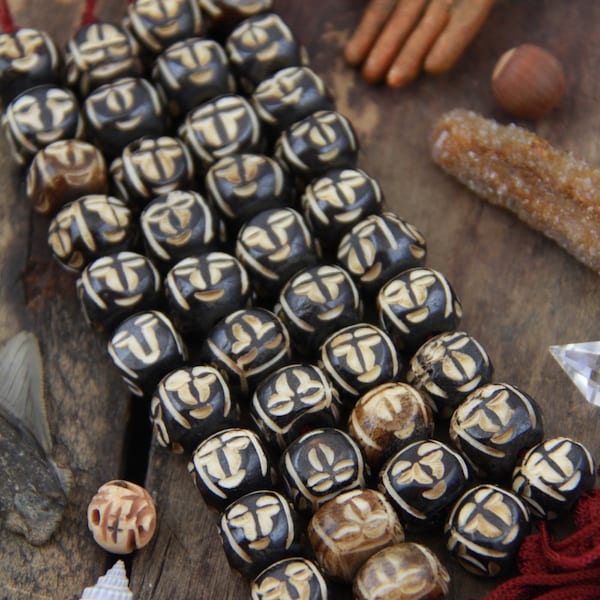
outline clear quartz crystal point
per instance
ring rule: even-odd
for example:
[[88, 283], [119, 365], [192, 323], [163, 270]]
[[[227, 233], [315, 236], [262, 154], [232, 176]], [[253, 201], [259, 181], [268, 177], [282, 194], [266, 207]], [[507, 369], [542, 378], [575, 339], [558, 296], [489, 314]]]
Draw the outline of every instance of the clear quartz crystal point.
[[549, 351], [584, 396], [588, 402], [600, 407], [600, 341], [593, 342], [575, 343], [563, 345], [554, 345], [549, 347]]

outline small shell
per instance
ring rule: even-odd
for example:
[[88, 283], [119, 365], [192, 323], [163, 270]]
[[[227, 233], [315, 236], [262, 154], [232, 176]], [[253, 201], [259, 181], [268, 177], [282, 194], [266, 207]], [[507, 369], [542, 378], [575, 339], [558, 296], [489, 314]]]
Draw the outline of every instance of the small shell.
[[126, 574], [124, 562], [119, 560], [102, 576], [98, 580], [94, 586], [85, 588], [80, 600], [133, 600], [133, 594], [129, 588], [129, 581]]

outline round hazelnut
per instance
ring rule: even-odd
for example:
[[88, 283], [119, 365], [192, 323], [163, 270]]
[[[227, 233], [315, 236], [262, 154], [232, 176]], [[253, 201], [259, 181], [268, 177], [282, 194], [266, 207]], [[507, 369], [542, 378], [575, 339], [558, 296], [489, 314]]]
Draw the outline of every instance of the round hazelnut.
[[559, 103], [566, 90], [566, 83], [563, 68], [557, 59], [543, 48], [528, 43], [509, 50], [502, 55], [495, 66], [492, 77], [492, 88], [496, 100], [505, 111], [515, 116], [532, 119], [538, 119]]

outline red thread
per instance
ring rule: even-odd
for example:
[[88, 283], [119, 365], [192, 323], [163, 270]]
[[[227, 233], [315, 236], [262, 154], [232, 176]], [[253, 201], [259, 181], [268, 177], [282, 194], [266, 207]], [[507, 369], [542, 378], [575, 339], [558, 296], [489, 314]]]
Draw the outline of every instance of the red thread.
[[82, 26], [91, 24], [97, 21], [95, 16], [96, 0], [86, 0], [82, 17], [81, 22]]
[[4, 33], [12, 33], [19, 28], [14, 24], [9, 6], [8, 5], [8, 0], [0, 0], [0, 25]]

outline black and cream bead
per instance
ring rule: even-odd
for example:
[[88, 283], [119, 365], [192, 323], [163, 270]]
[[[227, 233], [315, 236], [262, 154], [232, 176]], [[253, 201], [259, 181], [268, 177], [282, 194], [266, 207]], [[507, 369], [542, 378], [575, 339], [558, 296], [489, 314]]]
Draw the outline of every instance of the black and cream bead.
[[81, 27], [67, 44], [65, 62], [65, 76], [67, 84], [81, 97], [85, 97], [97, 87], [123, 77], [140, 77], [144, 72], [139, 45], [127, 29], [115, 24], [104, 22], [96, 22]]
[[5, 106], [21, 93], [38, 85], [59, 83], [61, 76], [60, 70], [61, 66], [60, 53], [55, 43], [45, 32], [31, 28], [21, 27], [12, 32], [0, 33], [0, 105]]
[[100, 148], [106, 156], [111, 158], [119, 155], [126, 145], [144, 136], [155, 137], [163, 135], [167, 129], [167, 125], [163, 100], [154, 86], [146, 78], [124, 77], [96, 88], [86, 99], [83, 104], [83, 109], [88, 135], [92, 142]]
[[436, 334], [457, 329], [462, 317], [462, 305], [448, 280], [438, 271], [427, 268], [414, 268], [403, 272], [390, 279], [380, 290], [377, 296], [377, 306], [380, 324], [389, 334], [398, 350], [402, 353], [412, 354], [427, 340]]
[[263, 570], [251, 583], [250, 594], [250, 600], [327, 600], [329, 596], [327, 583], [323, 575], [315, 563], [305, 558], [299, 557], [290, 557], [277, 562]]
[[225, 373], [233, 393], [238, 394], [243, 398], [248, 398], [259, 382], [273, 371], [288, 363], [291, 355], [289, 335], [285, 326], [275, 314], [263, 308], [246, 308], [235, 312], [218, 322], [210, 331], [203, 345], [202, 352], [203, 359]]
[[252, 398], [250, 409], [250, 416], [263, 438], [271, 445], [282, 450], [300, 435], [316, 427], [333, 427], [338, 423], [340, 416], [340, 409], [337, 393], [322, 370], [316, 366], [305, 364], [292, 364], [285, 366], [270, 374], [260, 382]]
[[588, 449], [580, 443], [566, 437], [556, 437], [537, 444], [526, 453], [513, 471], [512, 489], [521, 498], [536, 517], [547, 519], [553, 519], [572, 509], [581, 495], [593, 487], [595, 476], [595, 461]]
[[247, 92], [251, 92], [259, 83], [278, 71], [287, 67], [305, 65], [308, 61], [305, 49], [299, 43], [289, 28], [279, 16], [273, 13], [267, 13], [250, 17], [241, 22], [228, 36], [225, 47], [236, 76], [242, 88]]
[[366, 478], [369, 474], [360, 448], [352, 438], [340, 429], [332, 428], [319, 428], [308, 432], [295, 439], [280, 456], [280, 473], [286, 494], [300, 514], [312, 514], [322, 505], [342, 492], [365, 487]]
[[318, 262], [320, 250], [315, 244], [302, 216], [293, 208], [268, 209], [259, 213], [246, 222], [238, 233], [235, 251], [237, 257], [247, 270], [250, 276], [253, 288], [260, 299], [275, 298], [286, 282], [296, 273], [302, 269], [315, 266]]
[[169, 314], [177, 328], [184, 336], [203, 337], [221, 319], [238, 310], [251, 305], [251, 290], [247, 272], [236, 258], [223, 252], [211, 252], [197, 256], [190, 256], [180, 261], [169, 271], [165, 280], [165, 290]]
[[85, 267], [77, 281], [77, 290], [80, 303], [86, 321], [97, 330], [109, 330], [127, 317], [137, 312], [156, 308], [160, 302], [161, 281], [159, 273], [151, 261], [142, 254], [126, 251], [99, 257]]
[[133, 34], [144, 48], [152, 54], [158, 54], [174, 43], [189, 37], [195, 36], [201, 33], [203, 23], [202, 14], [197, 0], [134, 0], [128, 6], [128, 25]]
[[472, 392], [478, 387], [490, 382], [493, 374], [493, 368], [490, 358], [481, 344], [474, 338], [462, 331], [454, 331], [435, 336], [420, 347], [411, 360], [406, 376], [407, 382], [423, 392], [435, 410], [444, 418], [449, 418], [454, 409]]
[[493, 485], [483, 484], [467, 490], [455, 503], [450, 513], [445, 526], [446, 541], [448, 549], [466, 570], [476, 575], [492, 577], [508, 573], [513, 568], [517, 551], [530, 529], [530, 518], [526, 506], [516, 495]]
[[337, 260], [353, 277], [360, 290], [369, 295], [375, 295], [386, 282], [396, 275], [409, 269], [423, 266], [426, 259], [426, 245], [424, 237], [414, 226], [392, 213], [385, 212], [380, 215], [371, 215], [358, 223], [342, 238], [337, 251]]
[[167, 100], [167, 105], [172, 116], [177, 117], [184, 115], [197, 106], [222, 94], [235, 93], [236, 83], [230, 69], [228, 59], [222, 46], [213, 40], [195, 37], [183, 40], [170, 46], [157, 58], [153, 71], [153, 82], [163, 93]]
[[56, 215], [50, 223], [48, 231], [48, 242], [55, 258], [68, 270], [78, 273], [90, 262], [105, 255], [133, 248], [137, 237], [136, 223], [131, 211], [122, 201], [110, 196], [102, 195], [87, 195], [65, 205]]
[[301, 179], [307, 181], [315, 178], [334, 168], [354, 167], [357, 157], [359, 144], [354, 130], [349, 120], [337, 111], [323, 110], [315, 113], [295, 123], [283, 132], [277, 140], [275, 147], [275, 158], [288, 167], [290, 171]]
[[384, 383], [396, 380], [398, 376], [401, 364], [394, 346], [388, 335], [380, 329], [370, 323], [359, 323], [340, 329], [326, 339], [322, 345], [319, 364], [324, 370], [337, 390], [342, 400], [347, 401], [355, 400], [372, 388]]
[[348, 431], [358, 443], [362, 449], [368, 462], [374, 471], [378, 470], [382, 463], [396, 452], [414, 442], [431, 438], [434, 430], [434, 421], [431, 409], [423, 395], [417, 390], [406, 383], [398, 382], [390, 382], [371, 389], [359, 399], [352, 409], [348, 422]]
[[260, 123], [253, 108], [247, 100], [238, 94], [224, 94], [197, 107], [188, 113], [179, 131], [180, 135], [190, 150], [201, 172], [209, 168], [213, 163], [226, 156], [239, 153], [251, 153], [260, 152], [263, 147], [263, 141]]
[[193, 452], [198, 445], [211, 435], [225, 428], [234, 426], [239, 420], [240, 412], [239, 405], [231, 395], [228, 385], [219, 371], [207, 365], [198, 365], [175, 369], [162, 378], [152, 396], [150, 407], [150, 417], [158, 444], [177, 453]]
[[292, 186], [289, 175], [276, 161], [265, 155], [242, 153], [222, 158], [210, 167], [205, 178], [205, 185], [207, 196], [214, 204], [232, 232], [236, 234], [241, 225], [263, 210], [286, 207], [293, 201]]
[[324, 340], [334, 332], [344, 327], [362, 321], [362, 303], [357, 289], [352, 279], [346, 271], [337, 265], [324, 264], [302, 270], [290, 279], [281, 291], [278, 304], [275, 311], [288, 328], [295, 348], [300, 353], [306, 355], [315, 354]]
[[222, 515], [219, 524], [219, 532], [227, 559], [231, 567], [247, 577], [253, 578], [270, 565], [284, 558], [302, 555], [301, 534], [297, 515], [288, 501], [280, 494], [274, 491], [263, 490], [249, 493], [230, 504]]
[[2, 120], [4, 130], [14, 160], [21, 166], [26, 165], [39, 150], [56, 141], [73, 138], [82, 138], [84, 131], [83, 120], [81, 116], [77, 100], [71, 91], [51, 84], [45, 84], [34, 87], [23, 92], [13, 99], [8, 105]]
[[273, 0], [199, 0], [199, 4], [205, 15], [209, 17], [212, 27], [219, 27], [225, 25], [232, 25], [237, 24], [241, 21], [259, 14], [265, 12], [271, 11], [273, 4]]
[[469, 480], [469, 471], [464, 459], [454, 450], [439, 441], [429, 439], [412, 443], [395, 454], [384, 464], [379, 476], [379, 488], [388, 498], [396, 510], [404, 526], [408, 529], [418, 530], [433, 529], [443, 524], [446, 516], [446, 510], [464, 491]]
[[151, 310], [134, 314], [123, 321], [115, 330], [108, 344], [108, 352], [126, 384], [135, 396], [150, 396], [162, 378], [169, 372], [182, 366], [187, 359], [187, 349], [169, 319], [160, 311]]
[[197, 192], [177, 190], [157, 197], [149, 203], [140, 215], [140, 224], [147, 253], [154, 259], [161, 268], [167, 270], [186, 257], [210, 252], [217, 247], [223, 236], [221, 224], [212, 206]]
[[519, 457], [524, 451], [541, 442], [543, 437], [543, 425], [541, 412], [536, 402], [528, 395], [514, 386], [506, 383], [490, 383], [477, 388], [456, 408], [450, 420], [449, 430], [450, 438], [478, 475], [498, 481], [510, 476]]

